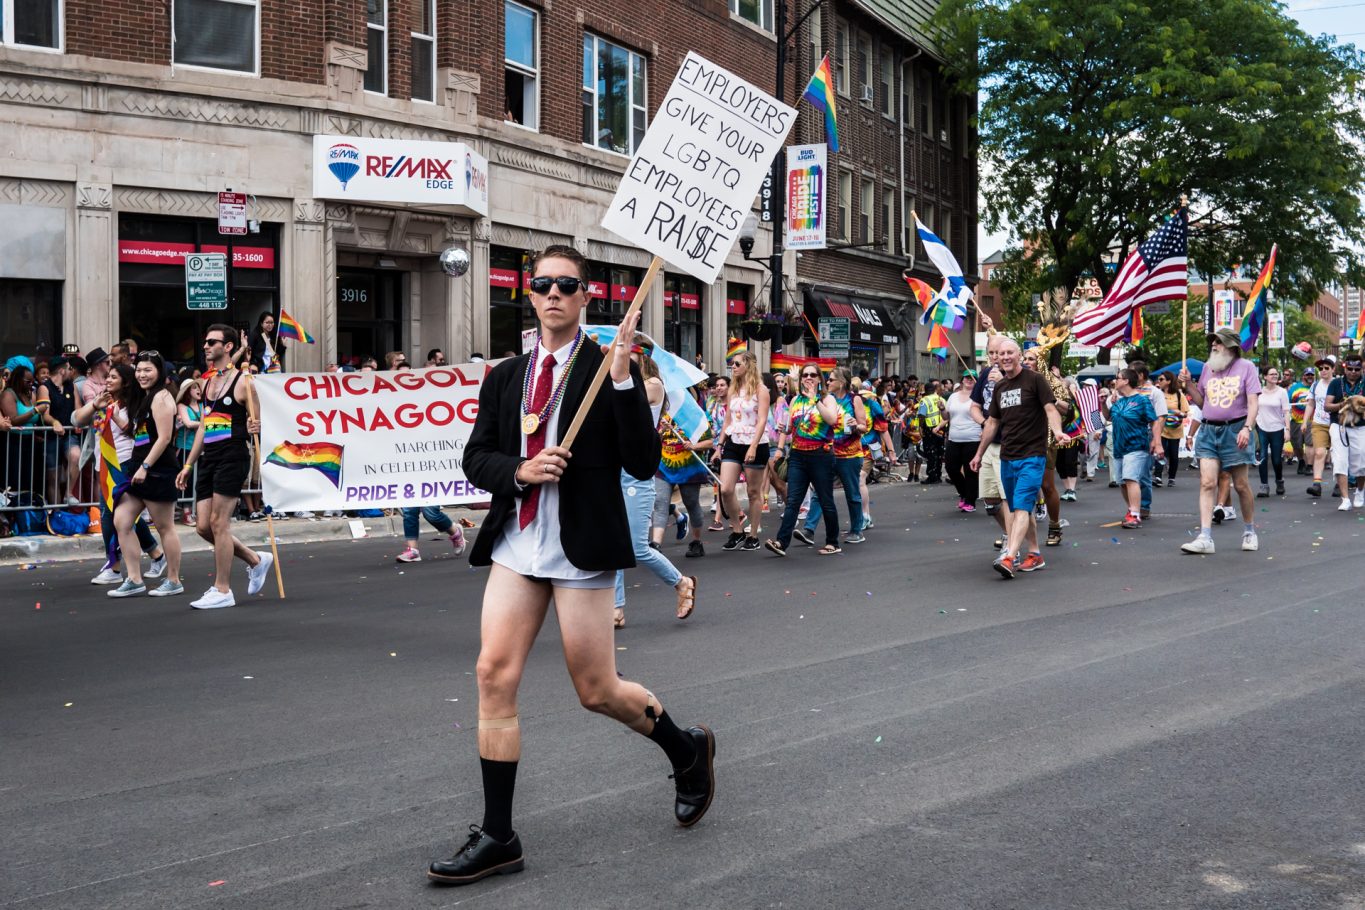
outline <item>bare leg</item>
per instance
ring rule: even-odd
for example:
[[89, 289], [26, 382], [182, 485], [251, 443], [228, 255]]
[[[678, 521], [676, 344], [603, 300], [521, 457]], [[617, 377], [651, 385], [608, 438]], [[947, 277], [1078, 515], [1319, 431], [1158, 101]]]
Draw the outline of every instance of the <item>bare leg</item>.
[[182, 554], [181, 546], [174, 522], [174, 502], [147, 502], [146, 507], [161, 538], [163, 553], [167, 561], [166, 579], [175, 583], [180, 583], [180, 569]]
[[751, 528], [748, 535], [755, 537], [761, 537], [761, 527], [764, 510], [764, 495], [766, 488], [765, 476], [767, 472], [767, 467], [752, 468], [745, 466], [744, 471], [748, 496], [749, 511], [748, 516]]
[[723, 462], [720, 469], [721, 495], [725, 511], [729, 516], [731, 531], [735, 533], [743, 533], [744, 523], [742, 519], [737, 496], [737, 481], [742, 469], [740, 464], [733, 462]]
[[200, 537], [213, 545], [215, 558], [215, 588], [222, 593], [230, 592], [230, 581], [231, 563], [234, 555], [253, 567], [260, 562], [255, 553], [240, 542], [231, 532], [231, 519], [238, 498], [215, 493], [211, 498], [197, 502], [196, 529]]
[[[616, 671], [614, 634], [611, 620], [612, 594], [610, 589], [595, 590], [555, 588], [554, 595], [567, 667], [582, 705], [589, 710], [614, 718], [642, 735], [649, 735], [655, 723], [644, 711], [652, 696], [642, 685], [618, 678]], [[652, 701], [655, 715], [662, 713], [662, 707], [656, 698]]]
[[[546, 616], [551, 593], [549, 584], [533, 581], [496, 563], [491, 568], [484, 596], [481, 618], [481, 648], [477, 665], [480, 728], [478, 738], [480, 756], [491, 761], [519, 762], [521, 741], [519, 725], [495, 722], [515, 718], [517, 714], [517, 691], [532, 646]], [[611, 589], [604, 589], [606, 635], [610, 639], [612, 632], [610, 617], [612, 602]]]
[[142, 584], [141, 556], [142, 552], [133, 527], [145, 505], [133, 495], [125, 493], [118, 504], [114, 514], [114, 521], [128, 580], [135, 584]]
[[1125, 481], [1123, 485], [1123, 491], [1127, 507], [1129, 513], [1136, 515], [1140, 513], [1140, 503], [1141, 489], [1138, 481]]
[[1199, 500], [1200, 526], [1201, 530], [1212, 526], [1212, 516], [1218, 486], [1220, 469], [1219, 462], [1215, 459], [1201, 458], [1199, 462], [1200, 478], [1200, 493]]
[[1240, 465], [1230, 469], [1231, 483], [1236, 490], [1241, 505], [1243, 523], [1252, 524], [1255, 512], [1254, 495], [1249, 481], [1247, 465]]

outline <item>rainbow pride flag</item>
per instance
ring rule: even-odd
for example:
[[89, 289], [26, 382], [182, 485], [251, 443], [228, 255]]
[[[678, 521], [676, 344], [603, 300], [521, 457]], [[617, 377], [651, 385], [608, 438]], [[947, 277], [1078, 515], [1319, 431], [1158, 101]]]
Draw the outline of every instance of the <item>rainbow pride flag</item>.
[[829, 54], [827, 53], [812, 75], [811, 79], [803, 93], [803, 98], [824, 112], [826, 132], [830, 152], [840, 151], [838, 133], [834, 83], [831, 72]]
[[313, 344], [317, 341], [300, 324], [281, 309], [278, 324], [277, 335], [282, 339], [288, 338], [308, 344]]
[[[112, 516], [119, 500], [129, 485], [129, 478], [121, 467], [113, 437], [112, 407], [105, 412], [99, 426], [98, 445], [100, 460], [98, 468], [98, 483], [100, 494], [108, 513], [102, 520], [112, 522]], [[112, 534], [110, 538], [106, 554], [110, 567], [120, 562], [120, 547], [117, 534]]]
[[1269, 257], [1258, 278], [1249, 293], [1242, 318], [1240, 330], [1240, 345], [1243, 351], [1250, 351], [1255, 345], [1258, 338], [1266, 323], [1268, 288], [1273, 273], [1277, 252], [1277, 244], [1272, 246]]
[[929, 336], [927, 347], [929, 352], [940, 362], [946, 361], [951, 344], [944, 326], [938, 323], [934, 323]]
[[1355, 326], [1347, 331], [1346, 337], [1352, 338], [1358, 342], [1365, 340], [1365, 306], [1362, 306], [1360, 315]]
[[292, 470], [315, 469], [324, 475], [339, 490], [341, 477], [343, 446], [332, 443], [294, 443], [286, 441], [275, 448], [267, 458], [265, 463], [274, 464]]
[[1141, 346], [1145, 337], [1145, 325], [1142, 314], [1141, 306], [1133, 308], [1127, 329], [1125, 333], [1125, 340], [1135, 346]]

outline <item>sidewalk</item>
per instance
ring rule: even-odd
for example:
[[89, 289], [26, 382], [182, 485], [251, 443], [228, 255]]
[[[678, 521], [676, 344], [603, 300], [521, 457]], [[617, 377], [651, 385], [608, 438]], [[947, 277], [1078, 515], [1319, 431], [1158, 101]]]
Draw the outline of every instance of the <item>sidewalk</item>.
[[[100, 534], [70, 538], [49, 536], [13, 537], [0, 539], [0, 566], [22, 565], [29, 563], [103, 558], [103, 541]], [[278, 545], [294, 543], [352, 539], [351, 521], [363, 522], [367, 537], [376, 538], [384, 537], [401, 538], [403, 531], [401, 515], [395, 510], [391, 516], [359, 519], [334, 518], [309, 520], [294, 518], [273, 522]], [[252, 549], [269, 548], [269, 527], [267, 521], [251, 522], [235, 520], [232, 525], [233, 534]], [[199, 537], [192, 526], [177, 523], [176, 528], [184, 552], [208, 551], [210, 545]], [[445, 510], [453, 520], [468, 519], [480, 525], [487, 511], [453, 507]], [[424, 519], [420, 528], [423, 534], [434, 533]], [[472, 535], [476, 529], [466, 529], [466, 535]]]

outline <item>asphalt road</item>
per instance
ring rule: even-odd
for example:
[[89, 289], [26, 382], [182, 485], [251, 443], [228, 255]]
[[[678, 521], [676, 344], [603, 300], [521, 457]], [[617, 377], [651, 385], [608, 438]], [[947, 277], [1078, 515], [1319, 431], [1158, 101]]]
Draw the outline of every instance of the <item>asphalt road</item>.
[[[528, 668], [520, 710], [525, 741], [515, 819], [527, 851], [527, 871], [458, 890], [428, 886], [423, 870], [482, 815], [475, 739], [477, 622], [484, 575], [425, 540], [426, 563], [397, 567], [392, 539], [290, 546], [283, 551], [288, 600], [269, 595], [214, 613], [188, 610], [188, 599], [111, 601], [87, 582], [93, 562], [5, 570], [0, 635], [0, 906], [31, 908], [679, 907], [1108, 908], [1365, 909], [1365, 801], [1360, 772], [1365, 655], [1360, 559], [1365, 517], [1306, 500], [1297, 481], [1287, 498], [1257, 501], [1262, 551], [1240, 553], [1237, 527], [1218, 529], [1216, 557], [1180, 556], [1194, 512], [1194, 485], [1157, 491], [1157, 518], [1138, 533], [1100, 526], [1121, 514], [1115, 492], [1083, 483], [1064, 547], [1048, 550], [1049, 569], [1007, 583], [990, 570], [992, 527], [985, 515], [959, 516], [948, 487], [877, 486], [870, 542], [832, 558], [720, 552], [718, 533], [705, 560], [685, 560], [671, 541], [667, 551], [701, 578], [698, 612], [684, 624], [672, 619], [672, 595], [651, 576], [631, 572], [629, 626], [617, 635], [620, 670], [652, 687], [679, 722], [709, 722], [718, 734], [718, 796], [704, 822], [689, 831], [674, 827], [666, 762], [653, 744], [577, 706], [550, 621]], [[187, 558], [187, 589], [207, 586], [207, 554]]]

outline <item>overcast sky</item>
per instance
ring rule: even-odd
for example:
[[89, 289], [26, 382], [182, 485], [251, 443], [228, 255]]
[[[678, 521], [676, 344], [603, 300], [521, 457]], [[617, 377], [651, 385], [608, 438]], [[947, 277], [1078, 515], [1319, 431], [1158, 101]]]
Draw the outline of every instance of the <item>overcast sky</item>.
[[[1309, 34], [1331, 34], [1343, 43], [1365, 44], [1365, 0], [1290, 0], [1287, 12], [1296, 18]], [[983, 224], [979, 229], [978, 255], [983, 259], [1003, 248], [1007, 240], [1007, 233], [989, 235]], [[987, 175], [983, 173], [982, 177], [983, 183]], [[984, 201], [981, 205], [984, 211]]]

